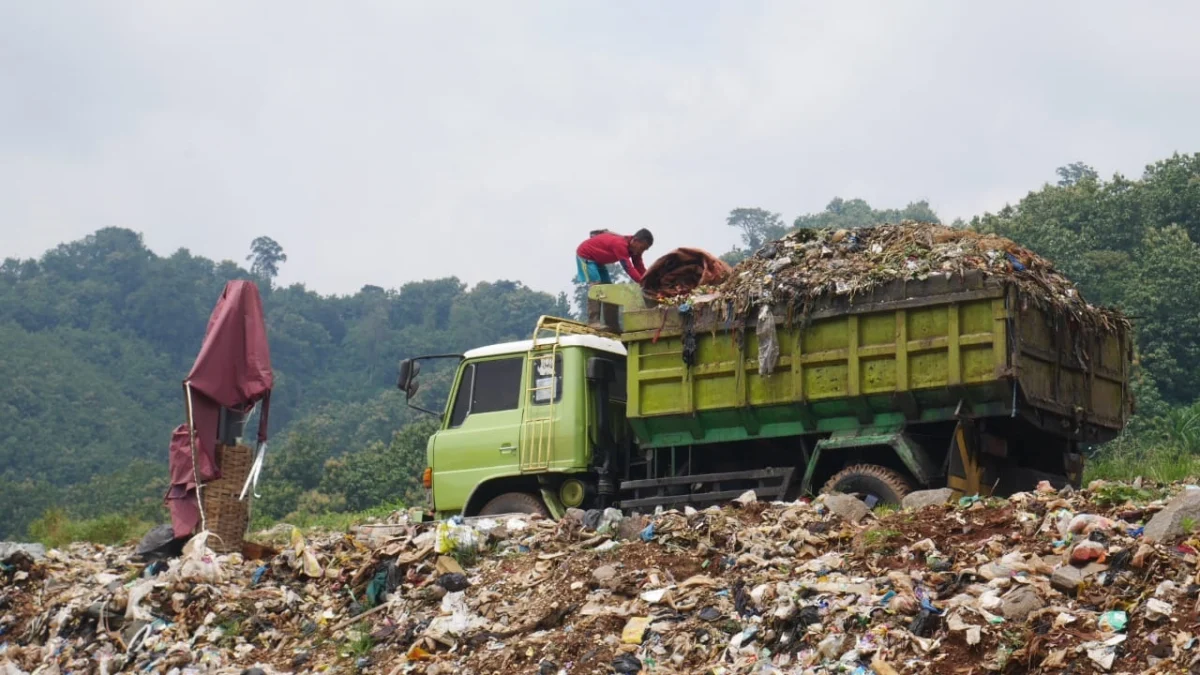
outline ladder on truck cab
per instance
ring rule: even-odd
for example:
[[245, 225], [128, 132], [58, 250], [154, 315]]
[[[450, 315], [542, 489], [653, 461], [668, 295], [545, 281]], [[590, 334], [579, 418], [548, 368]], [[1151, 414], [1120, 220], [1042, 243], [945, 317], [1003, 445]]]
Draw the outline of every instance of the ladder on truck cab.
[[[520, 441], [519, 466], [522, 473], [547, 472], [553, 457], [555, 408], [557, 403], [558, 361], [560, 342], [563, 335], [607, 335], [580, 322], [549, 316], [541, 316], [534, 329], [527, 361], [530, 369], [530, 379], [524, 406], [523, 425]], [[538, 400], [546, 400], [546, 405], [534, 405]]]

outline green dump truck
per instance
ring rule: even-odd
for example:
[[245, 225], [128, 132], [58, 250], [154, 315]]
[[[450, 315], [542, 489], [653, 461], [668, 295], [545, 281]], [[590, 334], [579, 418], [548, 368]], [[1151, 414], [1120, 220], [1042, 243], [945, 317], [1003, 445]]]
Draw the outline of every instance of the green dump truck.
[[621, 308], [618, 321], [602, 330], [563, 319], [542, 317], [530, 340], [482, 347], [462, 354], [421, 357], [401, 361], [399, 386], [413, 399], [422, 360], [448, 357], [460, 361], [439, 430], [428, 441], [425, 481], [434, 517], [526, 512], [558, 517], [569, 507], [654, 511], [655, 507], [704, 506], [754, 490], [761, 499], [793, 499], [822, 490], [854, 494], [870, 503], [894, 503], [916, 488], [950, 487], [958, 494], [1007, 494], [1041, 482], [1080, 485], [1084, 449], [1118, 435], [1133, 410], [1128, 384], [1133, 352], [1127, 326], [1097, 326], [1033, 302], [1003, 278], [971, 274], [893, 283], [856, 297], [825, 297], [802, 316], [774, 316], [774, 334], [762, 339], [752, 318], [724, 316], [717, 303], [661, 307], [644, 299], [636, 285], [593, 286], [591, 299]]

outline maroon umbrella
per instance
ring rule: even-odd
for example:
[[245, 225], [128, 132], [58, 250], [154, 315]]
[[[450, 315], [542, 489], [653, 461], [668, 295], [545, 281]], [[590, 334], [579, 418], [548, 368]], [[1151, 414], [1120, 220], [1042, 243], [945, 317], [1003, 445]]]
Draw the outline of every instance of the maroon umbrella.
[[171, 514], [176, 538], [190, 535], [202, 519], [197, 496], [197, 486], [221, 477], [215, 458], [221, 408], [226, 408], [239, 413], [249, 413], [256, 403], [262, 401], [257, 440], [261, 450], [267, 439], [270, 391], [274, 384], [261, 299], [256, 285], [248, 281], [229, 281], [210, 317], [204, 340], [196, 360], [183, 384], [186, 409], [193, 434], [189, 435], [187, 422], [173, 431], [169, 455], [170, 485], [166, 498]]

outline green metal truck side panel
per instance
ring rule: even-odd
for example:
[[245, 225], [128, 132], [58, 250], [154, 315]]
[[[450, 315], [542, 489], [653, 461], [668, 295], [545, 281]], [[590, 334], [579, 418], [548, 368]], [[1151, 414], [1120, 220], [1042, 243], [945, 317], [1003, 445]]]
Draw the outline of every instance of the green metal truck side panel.
[[778, 364], [770, 375], [759, 375], [758, 342], [753, 319], [741, 326], [719, 314], [710, 304], [694, 310], [695, 365], [688, 367], [682, 362], [684, 322], [678, 308], [626, 306], [622, 339], [628, 351], [628, 417], [642, 447], [662, 447], [828, 432], [906, 422], [951, 420], [960, 401], [969, 405], [972, 415], [1004, 415], [1012, 411], [1015, 380], [1030, 403], [1039, 408], [1087, 420], [1102, 431], [1120, 429], [1128, 415], [1128, 335], [1055, 326], [1046, 312], [1018, 300], [1011, 286], [971, 275], [962, 279], [895, 284], [859, 300], [833, 299], [804, 317], [777, 315]]
[[[776, 328], [780, 354], [774, 373], [764, 376], [758, 374], [758, 339], [752, 327], [744, 331], [740, 344], [733, 332], [696, 332], [697, 364], [688, 370], [681, 360], [683, 337], [676, 331], [656, 341], [625, 337], [629, 353], [628, 386], [631, 393], [630, 418], [644, 447], [781, 436], [884, 424], [904, 415], [902, 405], [908, 402], [913, 420], [947, 420], [962, 397], [983, 404], [1005, 403], [1009, 389], [997, 380], [1006, 365], [1006, 333], [1002, 298], [981, 298], [969, 301], [859, 315], [841, 315], [813, 320], [807, 327], [780, 325]], [[640, 313], [662, 314], [651, 309]]]

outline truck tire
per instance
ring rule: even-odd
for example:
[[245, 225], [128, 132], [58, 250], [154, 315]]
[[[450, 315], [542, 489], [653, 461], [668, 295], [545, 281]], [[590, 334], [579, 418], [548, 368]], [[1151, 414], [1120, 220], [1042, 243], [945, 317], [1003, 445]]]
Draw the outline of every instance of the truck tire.
[[859, 496], [865, 500], [872, 496], [880, 503], [899, 505], [912, 488], [907, 478], [895, 471], [881, 466], [868, 464], [860, 464], [847, 467], [837, 473], [827, 481], [822, 490], [823, 493], [837, 492]]
[[479, 513], [480, 516], [496, 515], [516, 513], [534, 514], [546, 517], [550, 516], [549, 511], [539, 498], [527, 493], [513, 492], [499, 495], [486, 503]]

